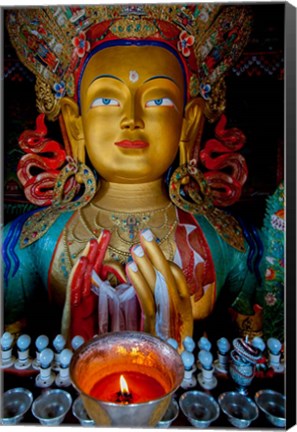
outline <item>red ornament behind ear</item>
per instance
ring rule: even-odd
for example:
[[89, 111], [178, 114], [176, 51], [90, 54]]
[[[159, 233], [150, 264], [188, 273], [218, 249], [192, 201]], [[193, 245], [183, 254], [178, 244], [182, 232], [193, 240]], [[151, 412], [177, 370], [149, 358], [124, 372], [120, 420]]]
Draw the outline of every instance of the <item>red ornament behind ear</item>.
[[224, 129], [228, 120], [225, 115], [222, 115], [215, 129], [215, 135], [217, 139], [211, 139], [206, 142], [205, 146], [200, 153], [200, 159], [203, 166], [209, 170], [203, 174], [212, 191], [213, 201], [214, 205], [221, 207], [226, 207], [235, 203], [240, 197], [243, 186], [247, 178], [248, 171], [245, 159], [238, 151], [244, 146], [246, 139], [245, 135], [237, 128]]
[[[47, 206], [52, 204], [54, 186], [61, 168], [66, 160], [66, 152], [58, 142], [48, 138], [46, 138], [47, 128], [44, 121], [45, 115], [41, 113], [36, 120], [36, 130], [25, 130], [21, 135], [18, 142], [20, 147], [26, 154], [20, 159], [17, 168], [17, 174], [20, 181], [24, 188], [24, 192], [27, 199], [32, 203], [38, 206]], [[70, 189], [74, 186], [72, 178], [66, 188]]]

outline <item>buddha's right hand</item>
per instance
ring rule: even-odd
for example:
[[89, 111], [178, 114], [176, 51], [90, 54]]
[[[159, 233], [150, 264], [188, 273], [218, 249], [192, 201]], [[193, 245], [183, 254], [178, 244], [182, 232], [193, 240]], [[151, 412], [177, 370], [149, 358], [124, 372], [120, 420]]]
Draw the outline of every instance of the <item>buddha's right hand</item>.
[[[190, 297], [185, 277], [181, 269], [174, 263], [166, 259], [162, 251], [150, 230], [145, 230], [140, 235], [140, 244], [132, 248], [132, 254], [133, 262], [126, 264], [126, 272], [129, 279], [136, 291], [143, 311], [143, 330], [160, 337], [167, 338], [171, 337], [177, 340], [181, 349], [182, 340], [187, 336], [192, 336], [193, 328], [193, 321]], [[169, 322], [161, 323], [162, 317]], [[160, 317], [160, 309], [165, 307]], [[168, 312], [166, 315], [166, 305]]]
[[108, 272], [112, 272], [120, 280], [122, 280], [122, 276], [112, 264], [105, 264], [103, 261], [110, 239], [111, 235], [109, 231], [103, 230], [98, 239], [91, 239], [73, 267], [69, 277], [67, 290], [70, 294], [70, 331], [71, 337], [78, 335], [82, 336], [87, 340], [94, 336], [98, 331], [97, 304], [98, 300], [96, 295], [92, 290], [92, 272], [94, 271], [99, 275], [105, 277]]

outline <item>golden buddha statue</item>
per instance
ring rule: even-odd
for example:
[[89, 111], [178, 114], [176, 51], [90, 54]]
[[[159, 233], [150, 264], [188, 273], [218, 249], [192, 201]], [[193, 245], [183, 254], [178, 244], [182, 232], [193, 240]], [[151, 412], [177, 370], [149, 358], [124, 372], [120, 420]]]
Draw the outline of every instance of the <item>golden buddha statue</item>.
[[[229, 282], [238, 323], [248, 316], [254, 322], [249, 330], [260, 331], [259, 316], [253, 310], [257, 281], [247, 264], [249, 248], [239, 224], [233, 217], [215, 207], [212, 192], [193, 155], [197, 155], [205, 118], [215, 120], [224, 110], [224, 92], [223, 75], [240, 54], [248, 37], [250, 26], [250, 14], [242, 7], [226, 7], [215, 4], [165, 5], [54, 7], [8, 11], [7, 24], [11, 39], [21, 59], [37, 76], [37, 105], [51, 120], [59, 117], [66, 146], [71, 149], [56, 180], [50, 206], [21, 218], [5, 227], [4, 253], [5, 271], [5, 322], [8, 330], [24, 328], [29, 323], [28, 304], [42, 285], [46, 287], [50, 301], [54, 305], [59, 329], [68, 339], [79, 333], [87, 339], [101, 332], [126, 329], [143, 330], [164, 338], [174, 337], [180, 344], [185, 336], [193, 334], [193, 323], [209, 316], [221, 291]], [[163, 179], [178, 156], [179, 165], [172, 175], [168, 186]], [[29, 43], [34, 35], [34, 50]], [[53, 321], [53, 331], [58, 331]]]

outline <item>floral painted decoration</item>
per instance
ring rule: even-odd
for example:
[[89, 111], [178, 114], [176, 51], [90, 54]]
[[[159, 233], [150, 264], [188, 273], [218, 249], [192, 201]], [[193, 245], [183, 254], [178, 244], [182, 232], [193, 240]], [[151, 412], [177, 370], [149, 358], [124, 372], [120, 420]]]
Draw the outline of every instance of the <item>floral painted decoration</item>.
[[182, 31], [180, 34], [178, 44], [177, 42], [177, 46], [178, 50], [182, 53], [182, 55], [186, 57], [190, 56], [191, 50], [190, 52], [190, 47], [192, 47], [194, 43], [195, 39], [194, 36], [190, 35], [185, 31]]
[[193, 175], [197, 174], [198, 171], [197, 166], [197, 160], [195, 159], [191, 159], [188, 164], [188, 170], [189, 174]]
[[270, 292], [266, 294], [264, 300], [265, 298], [265, 303], [269, 306], [274, 306], [277, 301], [277, 299], [275, 295], [271, 292]]
[[55, 83], [53, 87], [53, 88], [55, 92], [55, 97], [58, 99], [60, 99], [65, 96], [66, 92], [66, 89], [64, 81], [59, 82], [61, 83]]
[[87, 39], [86, 41], [86, 35], [85, 33], [81, 31], [78, 36], [74, 37], [72, 40], [72, 42], [75, 48], [75, 52], [77, 55], [77, 56], [81, 58], [84, 57], [85, 53], [90, 51], [90, 43]]
[[264, 225], [262, 231], [264, 239], [264, 245], [265, 253], [263, 263], [264, 285], [263, 289], [264, 319], [264, 323], [268, 323], [267, 328], [264, 327], [264, 336], [267, 338], [274, 337], [283, 342], [284, 338], [283, 330], [284, 328], [284, 260], [285, 222], [285, 210], [284, 185], [282, 182], [275, 192], [267, 201], [266, 214], [264, 220]]
[[210, 100], [211, 88], [210, 84], [201, 84], [200, 87], [200, 92], [201, 96], [206, 100]]

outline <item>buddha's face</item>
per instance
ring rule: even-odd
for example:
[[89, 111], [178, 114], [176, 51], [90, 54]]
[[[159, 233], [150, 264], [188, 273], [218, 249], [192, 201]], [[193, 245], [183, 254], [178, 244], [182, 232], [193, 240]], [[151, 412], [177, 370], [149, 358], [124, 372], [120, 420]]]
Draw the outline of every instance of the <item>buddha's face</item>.
[[84, 72], [81, 83], [81, 112], [84, 138], [87, 151], [90, 159], [94, 167], [103, 178], [108, 181], [123, 183], [141, 183], [155, 180], [161, 177], [172, 163], [177, 154], [183, 119], [184, 93], [184, 81], [181, 68], [176, 57], [164, 48], [152, 46], [117, 46], [104, 49], [96, 53], [89, 61]]

